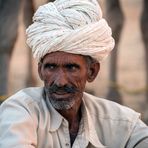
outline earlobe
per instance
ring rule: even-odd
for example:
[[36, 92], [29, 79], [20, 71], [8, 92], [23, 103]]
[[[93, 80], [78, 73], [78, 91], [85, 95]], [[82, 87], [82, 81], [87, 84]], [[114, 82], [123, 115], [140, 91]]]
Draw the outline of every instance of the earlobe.
[[96, 77], [100, 69], [100, 63], [94, 62], [96, 63], [92, 63], [89, 68], [88, 71], [88, 75], [87, 80], [88, 82], [92, 82]]

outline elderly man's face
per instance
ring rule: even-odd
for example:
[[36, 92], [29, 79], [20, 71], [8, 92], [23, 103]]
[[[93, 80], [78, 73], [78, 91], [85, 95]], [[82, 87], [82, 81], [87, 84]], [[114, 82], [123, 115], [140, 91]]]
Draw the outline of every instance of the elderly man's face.
[[[90, 81], [89, 74], [89, 67], [84, 56], [76, 55], [68, 53], [62, 52], [55, 52], [46, 55], [43, 60], [39, 65], [39, 74], [42, 80], [44, 81], [45, 85], [46, 92], [51, 103], [52, 103], [53, 107], [60, 110], [67, 109], [71, 108], [74, 104], [76, 104], [81, 101], [86, 82], [87, 80]], [[96, 77], [94, 75], [94, 77], [91, 81]]]

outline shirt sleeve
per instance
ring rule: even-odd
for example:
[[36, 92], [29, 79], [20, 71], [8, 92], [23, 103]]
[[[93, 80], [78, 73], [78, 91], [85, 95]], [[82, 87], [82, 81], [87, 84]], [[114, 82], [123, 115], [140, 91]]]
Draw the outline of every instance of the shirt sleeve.
[[135, 125], [135, 126], [132, 132], [129, 140], [127, 144], [126, 148], [148, 148], [148, 126], [143, 122], [139, 119]]
[[5, 102], [0, 106], [0, 148], [35, 148], [36, 146], [37, 141], [36, 130], [34, 125], [33, 120], [26, 106], [20, 105], [23, 103], [17, 102], [14, 100], [10, 100]]

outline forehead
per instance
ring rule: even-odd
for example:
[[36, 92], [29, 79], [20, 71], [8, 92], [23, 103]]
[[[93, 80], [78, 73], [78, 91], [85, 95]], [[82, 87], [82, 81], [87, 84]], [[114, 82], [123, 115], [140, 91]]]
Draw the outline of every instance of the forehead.
[[80, 64], [86, 64], [86, 61], [84, 56], [70, 53], [63, 52], [61, 51], [57, 51], [59, 52], [55, 52], [47, 54], [43, 59], [43, 63], [48, 63], [63, 64], [73, 63]]

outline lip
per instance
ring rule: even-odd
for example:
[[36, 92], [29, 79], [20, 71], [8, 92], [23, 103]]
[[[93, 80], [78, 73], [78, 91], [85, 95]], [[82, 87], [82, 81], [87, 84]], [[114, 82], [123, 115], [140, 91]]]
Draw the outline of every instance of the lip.
[[54, 98], [59, 99], [65, 99], [70, 98], [74, 95], [72, 93], [58, 92], [54, 93], [52, 93], [52, 96], [54, 96]]
[[58, 91], [52, 94], [62, 95], [69, 94], [67, 93], [62, 91]]

